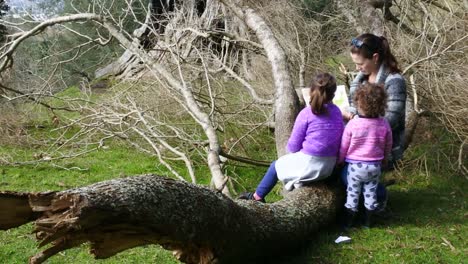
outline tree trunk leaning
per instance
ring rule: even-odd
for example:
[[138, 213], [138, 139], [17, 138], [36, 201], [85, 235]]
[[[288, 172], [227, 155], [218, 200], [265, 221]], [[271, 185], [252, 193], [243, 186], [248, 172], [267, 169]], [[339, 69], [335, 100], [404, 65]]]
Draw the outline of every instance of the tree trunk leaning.
[[6, 230], [35, 220], [35, 231], [40, 247], [51, 243], [51, 247], [30, 258], [30, 263], [40, 263], [61, 251], [89, 242], [92, 254], [97, 258], [107, 258], [127, 249], [148, 244], [159, 244], [172, 251], [183, 263], [239, 263], [270, 255], [274, 252], [281, 252], [305, 242], [315, 230], [333, 220], [341, 202], [340, 188], [320, 183], [298, 189], [290, 193], [281, 201], [271, 204], [264, 204], [252, 201], [233, 200], [220, 193], [204, 187], [153, 175], [144, 175], [101, 182], [86, 187], [58, 192], [36, 193], [28, 193], [0, 192], [0, 229]]
[[278, 156], [287, 154], [286, 146], [294, 124], [295, 119], [300, 109], [299, 99], [295, 90], [292, 79], [286, 54], [269, 25], [265, 21], [258, 13], [257, 11], [243, 4], [242, 1], [230, 0], [218, 0], [225, 5], [241, 19], [246, 23], [247, 27], [253, 31], [264, 48], [272, 69], [272, 74], [275, 84], [275, 108], [274, 112], [275, 120], [275, 139]]

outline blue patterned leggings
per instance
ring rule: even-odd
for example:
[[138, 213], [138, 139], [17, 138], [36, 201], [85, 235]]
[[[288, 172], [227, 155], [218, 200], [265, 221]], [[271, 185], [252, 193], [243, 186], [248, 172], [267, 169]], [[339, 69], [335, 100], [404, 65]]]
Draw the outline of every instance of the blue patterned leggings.
[[378, 207], [377, 196], [377, 186], [379, 182], [379, 178], [381, 174], [381, 168], [380, 164], [368, 164], [357, 162], [359, 163], [349, 163], [348, 167], [347, 176], [348, 185], [347, 186], [347, 198], [346, 202], [345, 207], [357, 212], [359, 199], [361, 193], [361, 189], [364, 189], [364, 203], [365, 207], [369, 210], [374, 210]]

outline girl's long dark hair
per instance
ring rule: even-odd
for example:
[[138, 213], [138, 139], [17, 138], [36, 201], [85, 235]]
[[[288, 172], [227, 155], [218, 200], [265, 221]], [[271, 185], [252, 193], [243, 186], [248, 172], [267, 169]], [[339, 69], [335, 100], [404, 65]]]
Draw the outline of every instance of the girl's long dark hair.
[[331, 74], [327, 73], [318, 73], [314, 78], [311, 83], [310, 88], [310, 101], [309, 103], [311, 107], [312, 111], [316, 115], [325, 113], [326, 111], [324, 104], [330, 102], [334, 97], [335, 92], [337, 88], [335, 78]]
[[359, 36], [352, 41], [351, 48], [351, 53], [358, 54], [367, 59], [372, 59], [374, 53], [379, 54], [379, 62], [387, 67], [391, 73], [400, 73], [401, 71], [398, 66], [398, 62], [394, 56], [391, 52], [389, 44], [387, 39], [382, 36], [380, 37], [370, 33], [366, 33]]

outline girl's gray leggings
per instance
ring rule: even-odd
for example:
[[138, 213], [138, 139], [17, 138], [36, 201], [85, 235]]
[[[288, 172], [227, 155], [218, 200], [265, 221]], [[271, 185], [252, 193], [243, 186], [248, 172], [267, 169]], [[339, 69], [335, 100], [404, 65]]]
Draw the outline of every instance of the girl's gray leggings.
[[359, 199], [361, 193], [361, 189], [364, 189], [364, 204], [367, 210], [375, 210], [378, 206], [377, 197], [376, 193], [377, 187], [381, 173], [381, 164], [367, 164], [359, 162], [355, 163], [349, 163], [348, 167], [347, 176], [348, 185], [347, 186], [347, 198], [346, 202], [345, 207], [357, 212]]

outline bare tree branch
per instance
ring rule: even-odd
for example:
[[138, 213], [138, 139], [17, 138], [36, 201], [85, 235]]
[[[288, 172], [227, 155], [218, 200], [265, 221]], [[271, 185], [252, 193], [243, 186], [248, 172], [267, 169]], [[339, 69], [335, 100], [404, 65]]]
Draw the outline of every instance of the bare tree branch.
[[254, 31], [264, 48], [266, 52], [272, 68], [272, 74], [275, 81], [275, 120], [281, 120], [281, 123], [276, 121], [275, 133], [277, 152], [279, 156], [285, 155], [286, 151], [285, 147], [293, 126], [295, 118], [299, 110], [299, 99], [292, 83], [287, 59], [283, 49], [278, 42], [273, 33], [264, 20], [253, 9], [242, 5], [239, 1], [219, 0], [224, 4], [246, 23], [249, 28]]
[[8, 38], [12, 40], [7, 44], [9, 48], [0, 55], [0, 73], [12, 62], [12, 54], [21, 42], [30, 37], [40, 33], [48, 27], [58, 24], [69, 22], [91, 20], [101, 21], [103, 18], [98, 15], [97, 14], [76, 14], [68, 16], [53, 18], [43, 22], [38, 25], [29, 31], [12, 34]]

